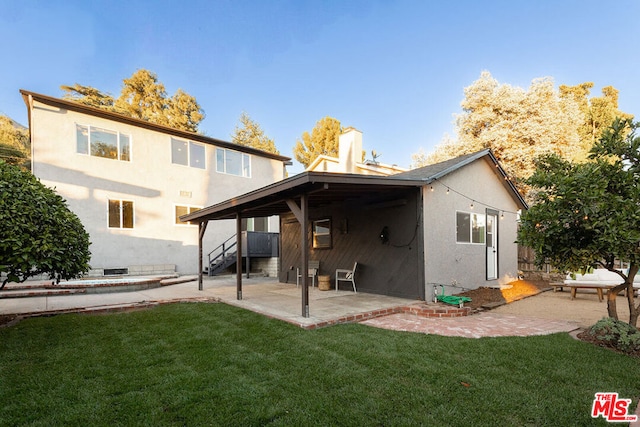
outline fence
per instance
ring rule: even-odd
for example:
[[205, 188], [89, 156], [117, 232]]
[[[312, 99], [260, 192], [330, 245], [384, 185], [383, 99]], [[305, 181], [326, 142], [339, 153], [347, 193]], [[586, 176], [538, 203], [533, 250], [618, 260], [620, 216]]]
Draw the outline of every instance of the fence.
[[531, 248], [518, 245], [518, 270], [524, 272], [540, 272], [549, 273], [551, 270], [550, 266], [546, 264], [541, 268], [536, 267], [535, 262], [535, 253]]

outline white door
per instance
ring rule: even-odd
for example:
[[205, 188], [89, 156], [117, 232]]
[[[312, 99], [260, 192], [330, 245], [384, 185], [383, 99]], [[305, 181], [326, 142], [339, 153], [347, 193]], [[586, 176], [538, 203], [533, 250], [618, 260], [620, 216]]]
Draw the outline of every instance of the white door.
[[497, 246], [498, 238], [497, 214], [495, 213], [487, 212], [486, 237], [486, 276], [487, 280], [493, 280], [498, 278], [498, 250]]

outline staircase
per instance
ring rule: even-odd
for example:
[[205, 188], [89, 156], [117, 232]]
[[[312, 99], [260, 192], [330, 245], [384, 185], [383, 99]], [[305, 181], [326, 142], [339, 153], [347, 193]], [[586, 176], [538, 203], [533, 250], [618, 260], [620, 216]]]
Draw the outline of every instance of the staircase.
[[[279, 234], [270, 232], [243, 231], [241, 234], [242, 244], [242, 257], [247, 261], [246, 268], [249, 268], [251, 258], [266, 258], [277, 257], [279, 254]], [[214, 276], [221, 273], [233, 265], [237, 262], [237, 240], [236, 235], [233, 235], [208, 254], [208, 267], [205, 268], [205, 272], [210, 276]]]
[[237, 243], [236, 236], [233, 235], [223, 243], [208, 254], [208, 269], [205, 269], [209, 276], [214, 276], [221, 273], [228, 268], [235, 264], [237, 260]]

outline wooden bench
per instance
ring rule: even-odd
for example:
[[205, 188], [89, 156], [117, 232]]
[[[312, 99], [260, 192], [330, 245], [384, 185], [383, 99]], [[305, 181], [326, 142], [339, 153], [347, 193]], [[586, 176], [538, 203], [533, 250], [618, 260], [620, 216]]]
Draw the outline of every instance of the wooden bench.
[[[605, 269], [595, 269], [592, 273], [582, 274], [568, 275], [564, 281], [551, 283], [554, 291], [561, 290], [565, 287], [570, 288], [571, 296], [571, 300], [576, 298], [577, 289], [594, 289], [597, 293], [599, 300], [603, 301], [604, 297], [603, 290], [608, 290], [622, 283], [624, 279], [616, 273]], [[636, 281], [634, 281], [634, 292], [640, 288], [640, 277], [636, 275]]]
[[577, 289], [595, 289], [597, 293], [599, 299], [602, 303], [604, 296], [603, 289], [609, 289], [615, 285], [598, 284], [594, 283], [575, 283], [559, 282], [555, 282], [551, 284], [555, 292], [559, 290], [562, 291], [564, 287], [570, 288], [571, 298], [572, 300], [576, 298]]

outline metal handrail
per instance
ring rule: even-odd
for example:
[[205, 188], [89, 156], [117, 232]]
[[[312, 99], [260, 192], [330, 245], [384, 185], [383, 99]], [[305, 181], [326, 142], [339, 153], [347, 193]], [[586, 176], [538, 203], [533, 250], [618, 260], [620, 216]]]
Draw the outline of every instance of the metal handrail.
[[[237, 242], [236, 235], [234, 234], [224, 242], [220, 245], [208, 253], [208, 268], [211, 269], [211, 264], [221, 258], [224, 259], [229, 253], [231, 249], [237, 246]], [[217, 251], [221, 252], [212, 259], [212, 254]]]

